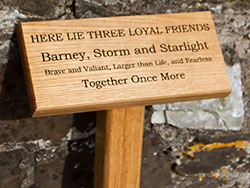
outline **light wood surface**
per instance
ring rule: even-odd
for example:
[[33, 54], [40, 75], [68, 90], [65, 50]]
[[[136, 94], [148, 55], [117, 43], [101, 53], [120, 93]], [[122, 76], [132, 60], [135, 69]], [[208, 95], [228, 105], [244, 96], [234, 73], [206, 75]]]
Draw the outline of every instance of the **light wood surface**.
[[98, 113], [97, 118], [96, 138], [95, 159], [95, 183], [94, 188], [139, 188], [140, 186], [141, 153], [142, 153], [143, 124], [144, 114], [144, 106], [139, 106], [137, 107], [133, 107], [114, 109], [106, 111], [102, 111]]
[[[33, 116], [42, 116], [101, 110], [134, 105], [144, 105], [219, 97], [224, 97], [230, 93], [231, 89], [216, 32], [210, 12], [196, 12], [194, 13], [183, 13], [152, 15], [98, 18], [71, 20], [63, 20], [20, 23], [18, 29], [20, 48], [22, 55], [28, 90], [30, 95]], [[97, 88], [100, 83], [102, 88]], [[91, 72], [90, 67], [94, 67]]]

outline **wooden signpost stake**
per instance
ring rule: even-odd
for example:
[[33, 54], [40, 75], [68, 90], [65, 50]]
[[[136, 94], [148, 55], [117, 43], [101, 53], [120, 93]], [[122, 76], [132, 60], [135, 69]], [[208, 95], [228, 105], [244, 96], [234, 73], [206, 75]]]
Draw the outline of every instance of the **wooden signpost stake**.
[[131, 107], [115, 109], [99, 112], [97, 116], [96, 142], [95, 157], [95, 188], [111, 188], [115, 187], [126, 188], [139, 188], [140, 180], [141, 159], [143, 130], [144, 108], [143, 106], [138, 106], [136, 107]]
[[151, 15], [85, 19], [32, 22], [26, 22], [20, 23], [18, 29], [19, 43], [32, 112], [34, 117], [91, 111], [98, 111], [96, 135], [95, 174], [95, 188], [139, 188], [140, 167], [142, 144], [144, 105], [156, 104], [180, 101], [204, 99], [227, 96], [231, 92], [231, 88], [228, 78], [223, 58], [210, 12], [197, 12], [195, 13], [183, 13]]

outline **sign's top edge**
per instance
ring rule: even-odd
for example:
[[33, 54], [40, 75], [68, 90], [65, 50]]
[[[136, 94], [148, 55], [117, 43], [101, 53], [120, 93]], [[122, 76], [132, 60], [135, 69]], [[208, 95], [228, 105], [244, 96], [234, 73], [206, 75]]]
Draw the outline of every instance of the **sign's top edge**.
[[178, 15], [185, 14], [207, 14], [211, 15], [211, 11], [198, 11], [194, 12], [184, 12], [170, 13], [152, 14], [133, 15], [113, 16], [108, 17], [104, 17], [86, 18], [72, 19], [60, 20], [54, 19], [56, 20], [50, 20], [32, 21], [27, 21], [19, 22], [20, 25], [24, 25], [44, 23], [51, 22], [49, 23], [56, 22], [74, 21], [89, 20], [98, 20], [96, 19], [103, 20], [107, 20], [111, 18], [127, 18], [132, 17], [136, 18], [145, 17], [164, 16]]

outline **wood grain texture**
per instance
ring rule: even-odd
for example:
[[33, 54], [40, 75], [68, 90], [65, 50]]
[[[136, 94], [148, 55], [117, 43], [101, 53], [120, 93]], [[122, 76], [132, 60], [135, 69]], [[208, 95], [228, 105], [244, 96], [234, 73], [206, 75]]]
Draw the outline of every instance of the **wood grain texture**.
[[[210, 12], [197, 12], [193, 13], [183, 13], [152, 15], [118, 17], [47, 21], [20, 23], [18, 31], [19, 35], [20, 50], [23, 55], [23, 63], [32, 106], [33, 116], [41, 116], [91, 111], [103, 110], [134, 105], [145, 105], [220, 97], [224, 97], [231, 92], [231, 88], [212, 18]], [[95, 71], [85, 70], [86, 67], [102, 67], [103, 70]], [[100, 38], [100, 33], [96, 35], [92, 32], [101, 32], [102, 38]], [[194, 45], [198, 50], [196, 52]], [[139, 48], [140, 54], [137, 53]], [[79, 40], [71, 40], [75, 38]]]
[[95, 188], [139, 188], [140, 186], [141, 153], [142, 153], [143, 124], [144, 114], [144, 106], [139, 106], [137, 107], [133, 107], [114, 109], [106, 111], [102, 111], [98, 113], [97, 118], [96, 138], [95, 159]]

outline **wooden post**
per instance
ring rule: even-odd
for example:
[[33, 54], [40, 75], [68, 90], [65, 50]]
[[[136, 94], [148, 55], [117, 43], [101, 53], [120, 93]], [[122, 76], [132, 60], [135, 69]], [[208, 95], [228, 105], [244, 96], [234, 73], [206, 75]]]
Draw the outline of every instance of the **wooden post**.
[[141, 153], [142, 153], [143, 126], [144, 114], [144, 106], [137, 107], [133, 107], [114, 109], [111, 110], [98, 112], [97, 117], [96, 139], [95, 160], [95, 169], [94, 188], [139, 188], [140, 186]]

